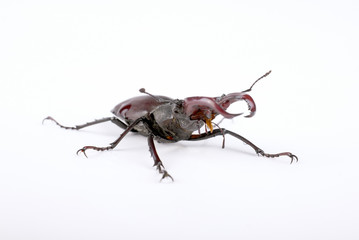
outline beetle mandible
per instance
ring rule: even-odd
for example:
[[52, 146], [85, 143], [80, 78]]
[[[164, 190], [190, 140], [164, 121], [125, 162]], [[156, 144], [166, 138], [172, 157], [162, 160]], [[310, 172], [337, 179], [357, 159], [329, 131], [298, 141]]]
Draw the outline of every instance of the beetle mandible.
[[[232, 93], [218, 97], [200, 97], [202, 96], [189, 97], [182, 100], [169, 98], [165, 96], [154, 95], [147, 93], [143, 87], [139, 91], [147, 95], [132, 98], [120, 103], [113, 108], [112, 112], [115, 116], [97, 120], [73, 127], [67, 127], [62, 125], [50, 116], [44, 119], [53, 121], [62, 128], [78, 130], [92, 125], [110, 121], [125, 130], [116, 140], [105, 147], [85, 146], [77, 151], [77, 154], [81, 152], [87, 157], [86, 151], [90, 149], [98, 151], [102, 151], [114, 149], [119, 143], [130, 131], [138, 133], [147, 137], [148, 144], [150, 152], [154, 160], [154, 166], [162, 176], [161, 180], [165, 178], [169, 178], [173, 181], [172, 176], [168, 173], [159, 157], [154, 144], [154, 139], [160, 142], [166, 142], [170, 143], [183, 140], [190, 141], [197, 141], [219, 136], [223, 136], [222, 148], [224, 148], [224, 136], [228, 134], [242, 141], [251, 147], [259, 155], [270, 158], [282, 156], [288, 156], [291, 160], [291, 164], [294, 160], [298, 161], [298, 157], [289, 152], [284, 152], [273, 154], [266, 153], [250, 141], [236, 133], [220, 127], [211, 121], [218, 115], [222, 115], [225, 118], [233, 118], [244, 113], [233, 114], [226, 111], [231, 104], [238, 101], [243, 100], [247, 103], [250, 113], [244, 117], [253, 117], [256, 111], [256, 106], [252, 97], [248, 93], [258, 81], [269, 75], [272, 71], [269, 71], [254, 82], [249, 89], [239, 92]], [[205, 125], [205, 132], [201, 134], [200, 129]], [[198, 134], [193, 133], [198, 130]], [[216, 129], [212, 126], [215, 125]]]

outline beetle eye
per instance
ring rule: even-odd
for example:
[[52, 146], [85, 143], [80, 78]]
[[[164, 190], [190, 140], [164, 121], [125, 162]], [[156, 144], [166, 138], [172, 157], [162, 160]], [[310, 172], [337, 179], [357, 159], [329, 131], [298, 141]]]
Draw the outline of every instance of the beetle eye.
[[174, 113], [178, 114], [179, 112], [177, 108], [176, 110], [175, 108]]

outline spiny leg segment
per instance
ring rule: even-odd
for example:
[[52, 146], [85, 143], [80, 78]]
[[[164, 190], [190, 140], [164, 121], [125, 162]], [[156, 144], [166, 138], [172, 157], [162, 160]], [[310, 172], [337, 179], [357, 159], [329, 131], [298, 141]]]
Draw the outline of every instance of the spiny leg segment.
[[[273, 158], [282, 156], [286, 156], [290, 157], [291, 161], [291, 165], [295, 159], [296, 162], [298, 162], [298, 157], [293, 154], [289, 152], [283, 152], [274, 154], [270, 154], [266, 153], [261, 149], [254, 144], [252, 142], [238, 134], [223, 128], [221, 129], [216, 129], [212, 131], [214, 132], [208, 132], [201, 134], [196, 134], [192, 135], [190, 139], [187, 140], [192, 141], [196, 141], [203, 140], [218, 136], [223, 136], [226, 134], [228, 134], [242, 141], [247, 144], [254, 149], [257, 154], [268, 158]], [[224, 148], [224, 142], [223, 140], [222, 148]]]
[[105, 151], [110, 150], [115, 148], [119, 143], [137, 124], [143, 120], [142, 118], [138, 118], [138, 119], [131, 123], [120, 136], [120, 137], [110, 144], [109, 146], [105, 147], [87, 146], [85, 146], [77, 151], [77, 155], [80, 152], [84, 153], [84, 154], [87, 158], [86, 151], [86, 150], [90, 149], [98, 151]]
[[50, 116], [49, 116], [44, 119], [43, 118], [43, 123], [47, 120], [49, 120], [54, 122], [60, 127], [69, 130], [80, 130], [80, 129], [94, 125], [105, 122], [110, 121], [117, 125], [118, 126], [124, 129], [127, 129], [128, 125], [119, 120], [118, 118], [114, 117], [110, 117], [94, 120], [94, 121], [79, 125], [74, 126], [76, 127], [71, 127], [65, 126], [56, 121], [55, 119]]
[[149, 150], [154, 160], [154, 165], [152, 166], [156, 167], [156, 168], [161, 175], [162, 173], [162, 176], [161, 181], [167, 177], [168, 177], [173, 181], [174, 181], [173, 177], [166, 171], [164, 166], [157, 153], [157, 151], [155, 147], [153, 139], [153, 135], [151, 133], [148, 137], [148, 140]]

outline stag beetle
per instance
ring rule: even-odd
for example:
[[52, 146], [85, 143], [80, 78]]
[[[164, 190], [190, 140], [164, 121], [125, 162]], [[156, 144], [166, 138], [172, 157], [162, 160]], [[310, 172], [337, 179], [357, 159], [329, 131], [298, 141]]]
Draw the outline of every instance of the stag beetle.
[[[204, 140], [212, 137], [223, 136], [222, 148], [224, 148], [224, 136], [228, 134], [242, 141], [252, 147], [257, 154], [265, 157], [272, 158], [283, 156], [289, 156], [292, 162], [299, 159], [290, 152], [284, 152], [273, 154], [266, 153], [250, 141], [236, 133], [220, 127], [211, 121], [218, 115], [222, 115], [225, 118], [233, 118], [244, 113], [233, 114], [226, 111], [231, 104], [240, 100], [244, 100], [248, 104], [249, 112], [245, 117], [253, 117], [256, 111], [256, 106], [252, 97], [246, 93], [251, 91], [253, 87], [257, 82], [272, 73], [269, 71], [254, 82], [248, 90], [232, 93], [218, 97], [204, 97], [198, 96], [185, 98], [184, 100], [174, 99], [165, 96], [153, 95], [147, 92], [142, 87], [139, 91], [147, 95], [132, 98], [120, 103], [113, 108], [112, 112], [116, 117], [108, 117], [72, 127], [63, 126], [50, 116], [44, 119], [53, 121], [62, 128], [78, 130], [92, 125], [110, 121], [125, 130], [119, 137], [119, 138], [105, 147], [85, 146], [77, 151], [77, 154], [81, 152], [87, 157], [86, 152], [89, 149], [100, 151], [110, 150], [115, 148], [119, 143], [130, 131], [138, 133], [147, 137], [149, 149], [154, 161], [154, 165], [158, 171], [162, 176], [161, 180], [167, 177], [173, 180], [172, 176], [166, 171], [162, 162], [159, 157], [154, 144], [154, 139], [160, 142], [166, 142], [170, 143], [183, 140], [192, 141]], [[205, 125], [205, 131], [201, 134], [200, 129]], [[196, 130], [199, 134], [193, 134]], [[214, 130], [213, 124], [217, 128]]]

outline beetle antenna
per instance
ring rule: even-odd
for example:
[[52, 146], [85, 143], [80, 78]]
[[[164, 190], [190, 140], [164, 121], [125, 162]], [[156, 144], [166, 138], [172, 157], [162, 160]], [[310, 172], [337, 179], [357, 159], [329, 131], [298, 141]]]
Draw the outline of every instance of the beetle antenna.
[[146, 92], [145, 88], [142, 88], [138, 90], [140, 91], [140, 92], [148, 95], [154, 98], [156, 101], [161, 102], [163, 101], [161, 98], [151, 94], [147, 92]]
[[259, 78], [252, 84], [250, 88], [244, 91], [241, 92], [247, 92], [251, 91], [253, 87], [257, 82], [265, 77], [267, 77], [271, 72], [271, 70], [269, 71]]

